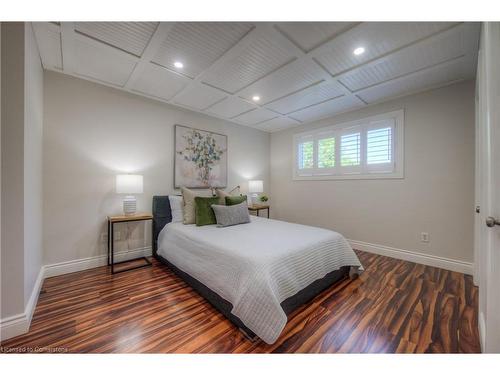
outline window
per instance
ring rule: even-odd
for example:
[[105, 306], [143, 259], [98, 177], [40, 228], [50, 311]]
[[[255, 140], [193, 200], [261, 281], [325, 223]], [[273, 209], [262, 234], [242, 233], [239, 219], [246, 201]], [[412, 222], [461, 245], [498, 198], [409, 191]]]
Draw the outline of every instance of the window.
[[367, 165], [386, 163], [390, 163], [392, 160], [392, 127], [386, 127], [367, 131]]
[[310, 140], [304, 140], [298, 144], [298, 149], [299, 147], [298, 153], [299, 157], [298, 161], [299, 169], [304, 170], [313, 168], [314, 164], [314, 158], [313, 160], [314, 152], [314, 143], [312, 139]]
[[294, 138], [294, 179], [329, 179], [376, 178], [403, 178], [403, 139], [404, 111], [399, 111], [383, 114], [348, 123], [331, 126], [304, 133], [296, 134]]
[[333, 168], [335, 165], [335, 137], [329, 137], [327, 138], [323, 138], [318, 140], [318, 168]]
[[360, 141], [361, 135], [358, 131], [357, 133], [346, 134], [341, 136], [341, 166], [356, 166], [360, 165]]

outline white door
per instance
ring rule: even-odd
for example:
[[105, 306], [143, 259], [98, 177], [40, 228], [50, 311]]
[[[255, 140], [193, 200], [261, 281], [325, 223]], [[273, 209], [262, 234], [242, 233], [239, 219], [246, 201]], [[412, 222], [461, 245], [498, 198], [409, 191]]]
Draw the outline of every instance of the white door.
[[477, 137], [476, 144], [479, 149], [476, 155], [480, 160], [476, 165], [478, 169], [476, 176], [476, 196], [480, 211], [476, 219], [476, 248], [475, 260], [477, 261], [475, 280], [479, 285], [479, 326], [483, 351], [500, 353], [500, 23], [484, 23], [481, 38], [481, 49], [479, 57], [478, 76], [477, 128]]

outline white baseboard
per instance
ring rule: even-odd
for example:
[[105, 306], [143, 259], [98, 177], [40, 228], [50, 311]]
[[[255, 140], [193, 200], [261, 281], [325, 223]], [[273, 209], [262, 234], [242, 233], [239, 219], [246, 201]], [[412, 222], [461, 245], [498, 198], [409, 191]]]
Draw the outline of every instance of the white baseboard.
[[[58, 263], [45, 266], [45, 276], [46, 278], [60, 275], [89, 269], [107, 265], [107, 255], [101, 255], [92, 257], [74, 260]], [[147, 247], [123, 251], [115, 253], [114, 258], [116, 262], [124, 261], [130, 259], [137, 258], [143, 256], [152, 256], [152, 247]]]
[[[50, 277], [84, 270], [107, 265], [107, 254], [97, 256], [69, 261], [48, 265], [42, 266], [36, 281], [31, 295], [26, 305], [23, 313], [4, 318], [0, 322], [0, 341], [2, 341], [28, 332], [44, 279]], [[115, 261], [118, 262], [143, 256], [152, 256], [152, 247], [145, 247], [137, 249], [123, 251], [115, 253]]]
[[19, 335], [26, 333], [29, 329], [28, 319], [27, 318], [26, 313], [22, 313], [17, 315], [11, 316], [1, 320], [0, 325], [0, 342]]
[[28, 332], [38, 299], [45, 275], [45, 268], [43, 265], [40, 270], [31, 294], [23, 313], [0, 320], [0, 341], [2, 341]]
[[394, 258], [444, 269], [471, 275], [473, 274], [473, 263], [430, 255], [407, 250], [394, 248], [382, 245], [367, 243], [362, 241], [348, 240], [352, 247], [359, 250], [377, 254]]

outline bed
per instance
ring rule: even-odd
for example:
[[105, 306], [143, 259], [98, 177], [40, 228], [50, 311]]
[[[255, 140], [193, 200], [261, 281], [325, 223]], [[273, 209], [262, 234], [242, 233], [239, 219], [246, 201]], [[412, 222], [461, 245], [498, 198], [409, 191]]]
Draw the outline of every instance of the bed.
[[330, 230], [251, 216], [251, 223], [222, 228], [212, 225], [198, 227], [193, 224], [172, 223], [169, 196], [154, 196], [153, 201], [153, 256], [169, 267], [246, 334], [250, 338], [260, 337], [265, 343], [272, 344], [277, 340], [287, 321], [287, 315], [336, 282], [349, 276], [353, 277], [364, 270], [358, 258], [343, 236]]

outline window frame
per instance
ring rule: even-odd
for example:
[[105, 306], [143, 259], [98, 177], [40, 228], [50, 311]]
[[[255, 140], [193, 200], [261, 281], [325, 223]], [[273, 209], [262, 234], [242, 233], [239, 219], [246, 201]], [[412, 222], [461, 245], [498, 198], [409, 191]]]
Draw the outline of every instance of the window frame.
[[[293, 139], [293, 159], [292, 174], [293, 180], [337, 180], [360, 179], [404, 179], [404, 109], [399, 110], [362, 118], [357, 120], [330, 125], [313, 130], [294, 134]], [[390, 123], [392, 135], [391, 150], [392, 162], [367, 165], [367, 130], [382, 128], [379, 123], [393, 119], [393, 124]], [[360, 131], [360, 166], [341, 166], [341, 136]], [[318, 140], [335, 136], [335, 163], [333, 168], [318, 168]], [[313, 167], [303, 171], [298, 168], [298, 147], [300, 143], [313, 139]]]

